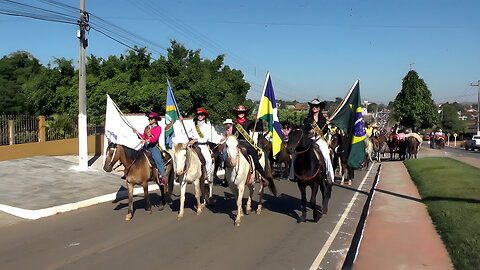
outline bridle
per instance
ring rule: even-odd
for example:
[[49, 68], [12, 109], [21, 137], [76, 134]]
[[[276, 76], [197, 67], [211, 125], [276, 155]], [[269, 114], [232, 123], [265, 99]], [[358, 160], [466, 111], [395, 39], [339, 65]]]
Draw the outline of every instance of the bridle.
[[[109, 150], [109, 151], [113, 149], [113, 152], [112, 157], [108, 165], [109, 167], [113, 167], [114, 163], [112, 165], [112, 163], [115, 158], [116, 152], [117, 152], [117, 148], [118, 144], [114, 144]], [[128, 171], [135, 162], [137, 159], [139, 155], [137, 154], [134, 160], [123, 170], [120, 170], [118, 171], [125, 172], [126, 175], [128, 172]], [[111, 170], [115, 170], [122, 165], [122, 164], [121, 160], [120, 163], [114, 168]], [[116, 164], [116, 161], [115, 162]]]

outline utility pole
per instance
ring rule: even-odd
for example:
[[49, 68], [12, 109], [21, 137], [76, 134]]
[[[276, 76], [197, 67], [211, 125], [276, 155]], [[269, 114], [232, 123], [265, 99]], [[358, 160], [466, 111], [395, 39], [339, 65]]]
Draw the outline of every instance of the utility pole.
[[472, 83], [471, 82], [471, 86], [476, 86], [478, 87], [477, 102], [477, 135], [480, 135], [480, 80], [478, 80], [476, 85]]
[[87, 126], [86, 103], [86, 78], [85, 55], [85, 49], [88, 45], [88, 41], [85, 36], [85, 32], [89, 30], [88, 19], [88, 14], [85, 10], [85, 0], [80, 0], [80, 16], [79, 25], [80, 29], [77, 33], [77, 37], [79, 38], [79, 104], [78, 127], [79, 151], [79, 170], [88, 170], [88, 156], [87, 133]]

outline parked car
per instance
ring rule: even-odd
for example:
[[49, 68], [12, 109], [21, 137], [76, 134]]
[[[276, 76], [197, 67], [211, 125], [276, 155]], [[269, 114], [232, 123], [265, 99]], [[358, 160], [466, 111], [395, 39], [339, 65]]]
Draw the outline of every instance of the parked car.
[[467, 150], [471, 150], [480, 149], [480, 135], [475, 135], [471, 138], [473, 139], [468, 140], [465, 144], [465, 149]]

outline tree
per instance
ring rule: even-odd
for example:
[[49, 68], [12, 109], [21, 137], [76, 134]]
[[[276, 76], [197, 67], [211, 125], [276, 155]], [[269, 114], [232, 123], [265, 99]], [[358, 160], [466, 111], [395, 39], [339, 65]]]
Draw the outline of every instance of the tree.
[[462, 121], [464, 120], [459, 119], [458, 110], [458, 106], [455, 104], [444, 104], [442, 107], [442, 114], [441, 125], [445, 132], [451, 134], [458, 133], [458, 134], [467, 132], [468, 127], [467, 126], [467, 121]]
[[404, 78], [402, 84], [402, 89], [396, 97], [393, 105], [396, 119], [402, 126], [416, 130], [420, 128], [424, 129], [429, 128], [436, 124], [438, 121], [438, 114], [436, 110], [436, 107], [431, 97], [431, 93], [428, 89], [426, 83], [418, 75], [416, 71], [410, 70]]

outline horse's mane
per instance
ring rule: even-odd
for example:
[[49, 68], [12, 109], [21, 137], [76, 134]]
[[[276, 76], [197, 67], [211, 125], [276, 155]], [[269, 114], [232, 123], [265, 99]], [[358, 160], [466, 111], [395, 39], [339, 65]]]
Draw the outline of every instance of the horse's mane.
[[[135, 150], [124, 145], [122, 145], [122, 146], [124, 150], [125, 155], [127, 159], [128, 160], [130, 161], [135, 159], [139, 151]], [[144, 149], [139, 150], [141, 151]]]

